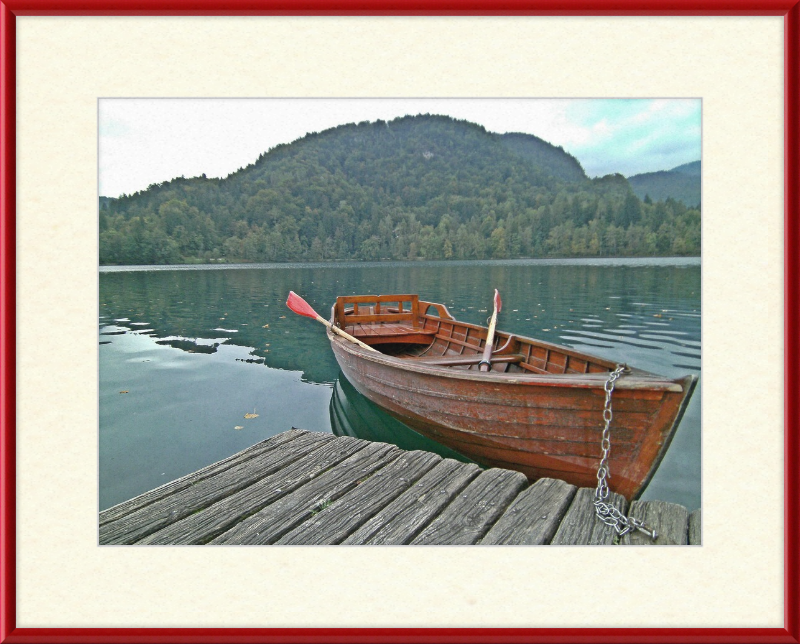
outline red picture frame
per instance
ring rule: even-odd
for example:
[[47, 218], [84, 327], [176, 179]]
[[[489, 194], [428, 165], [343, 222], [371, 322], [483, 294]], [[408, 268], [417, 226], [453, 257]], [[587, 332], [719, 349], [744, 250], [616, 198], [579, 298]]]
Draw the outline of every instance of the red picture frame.
[[[234, 0], [7, 0], [0, 2], [0, 35], [3, 39], [0, 66], [0, 249], [0, 324], [3, 332], [0, 346], [2, 437], [0, 460], [2, 467], [0, 525], [0, 644], [45, 642], [64, 643], [126, 642], [137, 643], [221, 642], [236, 643], [275, 642], [385, 643], [404, 642], [508, 642], [725, 642], [800, 642], [800, 586], [798, 516], [800, 464], [798, 460], [800, 401], [798, 337], [800, 243], [799, 135], [800, 102], [800, 0], [496, 0], [429, 0], [423, 4], [405, 0]], [[439, 15], [692, 16], [782, 16], [784, 20], [784, 114], [785, 242], [784, 273], [785, 475], [784, 628], [493, 628], [489, 629], [451, 628], [282, 629], [224, 628], [16, 628], [15, 592], [16, 588], [15, 356], [16, 348], [15, 317], [16, 290], [15, 235], [16, 177], [15, 108], [16, 16], [131, 15], [171, 15]]]

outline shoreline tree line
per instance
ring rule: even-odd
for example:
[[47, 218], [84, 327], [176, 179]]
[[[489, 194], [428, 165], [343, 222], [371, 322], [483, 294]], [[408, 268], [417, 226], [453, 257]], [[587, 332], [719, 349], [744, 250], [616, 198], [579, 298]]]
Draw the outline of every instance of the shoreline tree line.
[[559, 257], [700, 255], [700, 209], [668, 197], [665, 201], [640, 200], [621, 174], [589, 179], [574, 156], [530, 134], [492, 134], [479, 125], [440, 116], [421, 116], [340, 126], [269, 150], [253, 164], [222, 179], [180, 177], [116, 199], [101, 198], [99, 219], [100, 264], [153, 264], [405, 259], [498, 259], [528, 257]]

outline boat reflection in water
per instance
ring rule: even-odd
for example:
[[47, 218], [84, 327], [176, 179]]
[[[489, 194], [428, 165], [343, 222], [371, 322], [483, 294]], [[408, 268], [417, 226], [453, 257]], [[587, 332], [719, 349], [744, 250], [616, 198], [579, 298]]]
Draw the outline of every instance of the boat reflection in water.
[[333, 433], [338, 436], [349, 436], [361, 439], [394, 444], [404, 450], [422, 450], [435, 453], [447, 458], [451, 458], [464, 462], [474, 462], [466, 457], [451, 449], [421, 435], [385, 412], [372, 403], [355, 389], [340, 371], [335, 385], [329, 408]]

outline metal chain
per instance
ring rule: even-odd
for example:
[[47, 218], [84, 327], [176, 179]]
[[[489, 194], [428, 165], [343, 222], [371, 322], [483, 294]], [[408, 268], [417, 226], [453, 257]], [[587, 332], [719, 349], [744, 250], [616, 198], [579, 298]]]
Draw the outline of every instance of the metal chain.
[[607, 479], [611, 477], [609, 462], [609, 456], [611, 448], [610, 435], [610, 425], [613, 418], [612, 405], [612, 394], [617, 380], [629, 369], [626, 364], [618, 364], [610, 374], [604, 385], [605, 399], [603, 414], [604, 425], [601, 442], [602, 457], [597, 472], [597, 485], [594, 504], [597, 518], [607, 525], [613, 527], [619, 536], [637, 530], [647, 535], [654, 540], [658, 537], [657, 532], [635, 518], [628, 518], [615, 507], [607, 501], [609, 494]]

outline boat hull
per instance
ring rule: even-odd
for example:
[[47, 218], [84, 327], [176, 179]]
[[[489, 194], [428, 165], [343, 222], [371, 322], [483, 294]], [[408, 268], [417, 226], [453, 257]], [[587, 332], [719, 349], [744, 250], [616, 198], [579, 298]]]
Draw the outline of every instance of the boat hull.
[[[485, 374], [412, 364], [399, 358], [368, 351], [329, 333], [332, 348], [344, 375], [360, 393], [409, 427], [483, 465], [520, 470], [532, 481], [542, 477], [558, 478], [581, 487], [594, 487], [601, 454], [600, 441], [603, 428], [604, 386], [608, 374], [535, 375], [500, 373]], [[697, 380], [694, 376], [671, 380], [649, 375], [628, 375], [618, 381], [613, 396], [609, 489], [633, 500], [642, 493], [668, 448]]]

